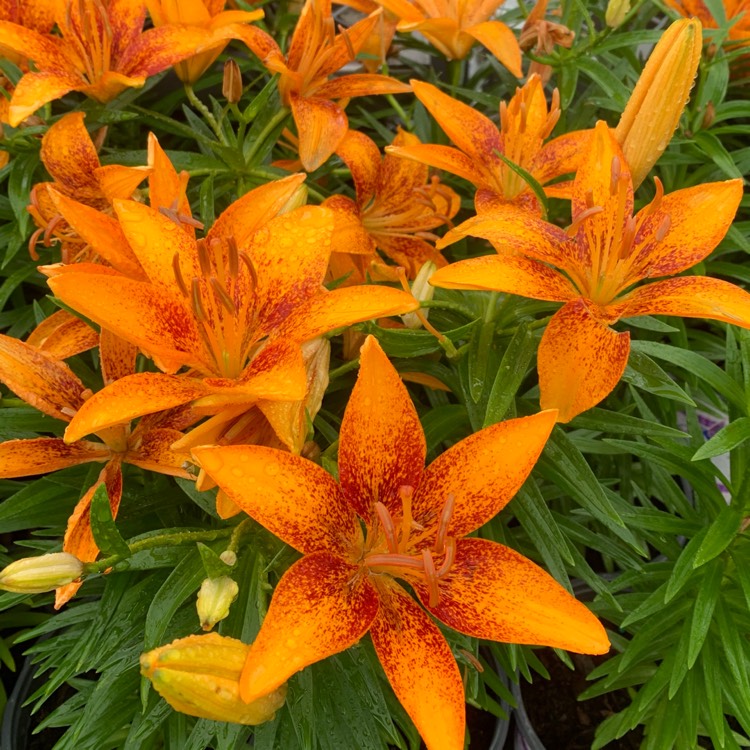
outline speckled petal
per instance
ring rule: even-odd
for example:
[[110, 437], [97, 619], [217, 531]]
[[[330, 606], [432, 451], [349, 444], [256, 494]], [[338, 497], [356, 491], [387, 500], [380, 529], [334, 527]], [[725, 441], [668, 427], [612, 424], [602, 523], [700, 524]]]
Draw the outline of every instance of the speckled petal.
[[315, 97], [304, 97], [296, 96], [291, 99], [291, 107], [299, 138], [299, 156], [305, 170], [309, 172], [313, 171], [323, 164], [334, 152], [345, 136], [348, 129], [348, 119], [343, 109], [337, 104], [329, 100]]
[[368, 521], [374, 520], [374, 504], [381, 501], [393, 515], [401, 515], [402, 501], [399, 495], [399, 487], [406, 486], [417, 488], [422, 474], [426, 453], [425, 437], [414, 406], [405, 386], [375, 338], [370, 335], [362, 346], [359, 375], [345, 411], [339, 437], [339, 474], [342, 488], [350, 504], [362, 518]]
[[242, 445], [240, 446], [200, 447], [193, 449], [193, 455], [203, 469], [237, 506], [295, 549], [306, 554], [326, 550], [341, 555], [348, 553], [362, 538], [358, 520], [332, 476], [313, 462], [295, 455], [263, 446]]
[[0, 477], [5, 478], [22, 477], [45, 473], [76, 465], [93, 461], [104, 461], [109, 457], [110, 451], [104, 444], [85, 441], [78, 441], [70, 445], [66, 444], [61, 438], [44, 438], [11, 440], [0, 443]]
[[260, 631], [252, 646], [240, 679], [240, 694], [244, 701], [249, 702], [273, 690], [298, 671], [309, 665], [348, 648], [358, 642], [368, 630], [377, 613], [379, 604], [378, 596], [367, 577], [357, 575], [359, 568], [328, 552], [318, 552], [307, 556], [293, 565], [282, 578], [276, 588], [267, 614]]
[[380, 609], [371, 627], [370, 632], [378, 657], [397, 697], [415, 724], [429, 750], [463, 750], [465, 729], [465, 706], [464, 691], [460, 673], [450, 647], [436, 625], [411, 597], [396, 583], [389, 583], [387, 591], [382, 596]]
[[515, 76], [519, 78], [523, 75], [521, 67], [521, 51], [514, 32], [505, 24], [499, 21], [486, 21], [462, 30], [484, 46]]
[[424, 584], [416, 581], [414, 588], [424, 606], [446, 625], [460, 632], [483, 639], [522, 644], [551, 646], [579, 653], [602, 654], [609, 652], [610, 645], [605, 630], [593, 614], [572, 596], [545, 571], [513, 550], [488, 540], [469, 538], [456, 541], [456, 557], [450, 572], [439, 583], [439, 604], [429, 607], [430, 594]]
[[[444, 505], [451, 495], [454, 499], [454, 507], [447, 530], [448, 535], [458, 537], [472, 532], [494, 517], [514, 496], [529, 475], [543, 449], [556, 420], [557, 412], [553, 409], [527, 417], [509, 420], [492, 425], [464, 439], [440, 455], [425, 471], [413, 501], [414, 519], [427, 529], [436, 528]], [[424, 543], [425, 547], [433, 540], [430, 536]]]
[[629, 332], [618, 333], [596, 318], [583, 299], [578, 299], [567, 304], [553, 316], [543, 335], [538, 352], [538, 366], [542, 409], [559, 409], [559, 422], [567, 422], [577, 415], [596, 405], [608, 395], [618, 383], [627, 363], [630, 347]]

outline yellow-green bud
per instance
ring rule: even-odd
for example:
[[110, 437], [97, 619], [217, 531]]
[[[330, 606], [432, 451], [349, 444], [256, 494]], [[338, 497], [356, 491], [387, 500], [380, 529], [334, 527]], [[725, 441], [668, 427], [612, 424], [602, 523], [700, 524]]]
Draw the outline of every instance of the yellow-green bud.
[[203, 635], [194, 635], [174, 641], [170, 644], [141, 655], [141, 673], [150, 680], [158, 693], [176, 710], [189, 715], [219, 721], [251, 725], [259, 724], [273, 719], [276, 711], [283, 705], [286, 695], [286, 684], [254, 702], [246, 703], [240, 698], [239, 681], [250, 647], [236, 639], [211, 633]]
[[224, 550], [220, 555], [220, 559], [228, 566], [232, 567], [236, 564], [237, 560], [237, 556], [235, 552], [231, 550]]
[[[434, 274], [437, 269], [436, 264], [432, 261], [427, 261], [422, 266], [418, 272], [411, 288], [412, 295], [420, 302], [428, 301], [432, 299], [434, 294], [435, 288], [428, 283], [430, 277]], [[421, 327], [422, 323], [416, 313], [409, 313], [401, 316], [403, 322], [406, 327], [412, 329], [417, 329]], [[421, 314], [427, 320], [429, 310], [425, 309]]]
[[18, 593], [43, 593], [68, 584], [79, 578], [83, 570], [83, 565], [80, 560], [73, 555], [65, 552], [60, 552], [25, 558], [13, 562], [0, 572], [0, 589]]
[[203, 581], [197, 597], [197, 610], [202, 629], [207, 631], [212, 629], [216, 623], [225, 618], [229, 613], [230, 606], [237, 596], [239, 591], [237, 583], [227, 575], [215, 578], [208, 578]]
[[625, 19], [626, 15], [630, 12], [631, 6], [630, 0], [609, 0], [605, 14], [605, 23], [611, 28], [616, 28], [620, 26]]

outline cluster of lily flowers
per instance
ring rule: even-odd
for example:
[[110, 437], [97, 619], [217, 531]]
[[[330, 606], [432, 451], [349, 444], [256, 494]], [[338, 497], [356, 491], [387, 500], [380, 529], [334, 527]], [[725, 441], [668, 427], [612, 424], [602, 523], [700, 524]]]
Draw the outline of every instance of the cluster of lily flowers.
[[[0, 443], [0, 478], [23, 477], [91, 462], [103, 467], [69, 519], [61, 553], [17, 561], [0, 573], [0, 588], [27, 593], [55, 589], [57, 609], [75, 595], [87, 576], [104, 572], [89, 518], [92, 502], [103, 486], [114, 518], [122, 496], [123, 464], [194, 481], [199, 491], [215, 488], [220, 518], [246, 513], [303, 556], [280, 578], [257, 639], [250, 645], [213, 633], [190, 636], [143, 655], [142, 671], [176, 709], [197, 716], [249, 724], [268, 720], [284, 701], [284, 684], [293, 674], [370, 636], [387, 678], [430, 749], [464, 747], [464, 685], [451, 649], [434, 621], [477, 638], [602, 654], [610, 645], [600, 622], [539, 566], [503, 545], [471, 535], [509, 502], [531, 472], [553, 427], [598, 404], [616, 387], [628, 360], [629, 334], [612, 329], [619, 319], [656, 314], [715, 319], [750, 328], [750, 294], [725, 281], [680, 273], [699, 263], [725, 237], [742, 197], [741, 179], [705, 184], [666, 194], [657, 178], [654, 200], [634, 215], [634, 195], [672, 136], [689, 95], [701, 53], [701, 23], [696, 18], [674, 22], [659, 41], [616, 128], [605, 123], [550, 139], [561, 112], [558, 95], [547, 98], [540, 68], [499, 109], [499, 124], [427, 82], [403, 82], [375, 72], [371, 54], [363, 72], [337, 74], [363, 51], [387, 50], [395, 32], [418, 32], [451, 60], [464, 58], [476, 41], [515, 76], [523, 75], [518, 33], [492, 17], [502, 1], [364, 0], [348, 3], [369, 15], [348, 28], [335, 28], [330, 0], [306, 0], [286, 53], [257, 25], [261, 10], [224, 10], [224, 1], [42, 0], [0, 5], [0, 52], [24, 71], [0, 113], [11, 128], [39, 122], [39, 108], [73, 91], [104, 103], [172, 66], [188, 91], [234, 39], [277, 77], [280, 99], [295, 124], [284, 138], [297, 152], [281, 164], [291, 175], [257, 186], [229, 206], [205, 233], [187, 198], [188, 174], [177, 171], [152, 133], [145, 166], [102, 165], [81, 111], [57, 118], [42, 138], [41, 155], [52, 180], [34, 185], [28, 209], [37, 226], [29, 247], [37, 260], [40, 246], [59, 249], [60, 261], [38, 267], [65, 308], [45, 319], [24, 341], [0, 334], [0, 379], [18, 398], [68, 424], [65, 435]], [[426, 468], [425, 434], [403, 381], [373, 337], [364, 338], [352, 325], [377, 318], [385, 326], [424, 325], [439, 336], [419, 307], [433, 288], [492, 291], [563, 304], [548, 322], [538, 350], [540, 413], [491, 425], [451, 447]], [[454, 145], [429, 144], [400, 129], [383, 155], [371, 137], [350, 128], [344, 106], [350, 97], [376, 94], [417, 96]], [[319, 465], [309, 429], [328, 385], [330, 336], [344, 329], [344, 348], [359, 358], [359, 374], [340, 425], [337, 480]], [[305, 176], [336, 156], [349, 168], [356, 198], [336, 195], [310, 206]], [[200, 621], [208, 630], [226, 614], [242, 580], [206, 579], [199, 598]], [[102, 389], [89, 391], [64, 360], [98, 346]], [[455, 174], [475, 187], [475, 216], [454, 226], [460, 197], [429, 168]], [[450, 264], [442, 250], [467, 236], [489, 240], [495, 253]], [[546, 3], [539, 3], [520, 36], [565, 44], [565, 30], [542, 20]], [[571, 220], [566, 229], [545, 220], [546, 197], [569, 199]], [[228, 63], [224, 95], [235, 96], [238, 72]], [[684, 1], [673, 7], [708, 21], [696, 3]], [[154, 371], [138, 371], [142, 355], [152, 360]]]

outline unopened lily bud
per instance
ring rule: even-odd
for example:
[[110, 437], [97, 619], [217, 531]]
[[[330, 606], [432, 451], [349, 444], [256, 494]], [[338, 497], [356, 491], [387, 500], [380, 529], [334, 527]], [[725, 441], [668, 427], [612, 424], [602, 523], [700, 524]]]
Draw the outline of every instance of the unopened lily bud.
[[236, 639], [211, 633], [204, 635], [194, 635], [183, 638], [144, 654], [140, 657], [141, 673], [150, 680], [158, 693], [176, 710], [189, 715], [213, 720], [249, 725], [257, 725], [273, 719], [276, 711], [283, 706], [286, 695], [286, 684], [257, 700], [247, 704], [240, 698], [239, 681], [250, 647]]
[[0, 589], [18, 593], [44, 593], [73, 582], [81, 576], [83, 569], [83, 564], [78, 558], [71, 554], [63, 552], [25, 558], [13, 562], [0, 572]]
[[716, 116], [716, 111], [715, 107], [713, 103], [709, 101], [705, 109], [703, 118], [702, 119], [701, 128], [706, 129], [710, 128], [714, 121]]
[[237, 597], [239, 590], [237, 583], [231, 578], [227, 576], [222, 576], [215, 578], [208, 578], [203, 581], [197, 597], [197, 610], [202, 629], [207, 631], [212, 629], [216, 623], [227, 617], [232, 603]]
[[231, 58], [225, 62], [223, 71], [222, 94], [228, 102], [233, 104], [239, 102], [241, 98], [243, 89], [241, 73], [238, 64]]
[[[411, 290], [412, 295], [420, 302], [428, 301], [433, 298], [435, 288], [428, 283], [430, 277], [434, 274], [437, 269], [436, 263], [427, 260], [420, 269], [412, 285]], [[401, 316], [403, 322], [406, 327], [412, 329], [418, 329], [422, 324], [421, 319], [414, 313], [409, 313]], [[429, 311], [426, 309], [420, 313], [426, 320]]]
[[331, 347], [329, 339], [323, 338], [316, 338], [302, 345], [302, 352], [306, 367], [308, 388], [305, 400], [305, 407], [310, 420], [314, 419], [321, 407], [324, 395], [329, 383], [329, 371]]
[[605, 14], [605, 23], [611, 28], [616, 28], [620, 26], [629, 12], [631, 8], [630, 0], [609, 0]]
[[702, 42], [702, 28], [699, 19], [682, 19], [672, 24], [664, 33], [652, 52], [636, 85], [618, 124], [615, 133], [631, 171], [634, 187], [638, 186], [664, 151], [676, 129], [692, 88], [700, 59]]
[[231, 567], [235, 565], [237, 561], [237, 556], [235, 552], [231, 550], [225, 550], [219, 556], [222, 562]]

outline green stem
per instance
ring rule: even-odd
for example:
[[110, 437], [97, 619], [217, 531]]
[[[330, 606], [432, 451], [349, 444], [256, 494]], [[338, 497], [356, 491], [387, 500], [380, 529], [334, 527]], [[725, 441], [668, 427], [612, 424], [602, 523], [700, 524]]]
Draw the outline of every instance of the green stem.
[[[535, 330], [544, 326], [550, 321], [553, 316], [550, 315], [527, 324], [527, 330]], [[510, 328], [496, 331], [496, 335], [501, 336], [513, 336], [518, 330], [518, 326]]]
[[385, 96], [389, 103], [397, 114], [398, 114], [402, 121], [406, 130], [411, 132], [413, 126], [411, 119], [400, 104], [396, 99], [393, 94], [389, 94]]
[[359, 366], [359, 358], [356, 358], [330, 371], [329, 376], [329, 380], [332, 381], [341, 376], [355, 369]]
[[225, 146], [229, 145], [226, 141], [225, 135], [222, 130], [220, 125], [208, 108], [198, 97], [194, 91], [192, 85], [185, 83], [184, 87], [189, 101], [201, 114], [211, 127], [220, 142]]
[[129, 556], [117, 554], [84, 565], [84, 576], [102, 572], [124, 559], [144, 550], [158, 547], [181, 546], [198, 542], [209, 542], [232, 536], [237, 527], [216, 530], [193, 532], [182, 532], [152, 536], [132, 543], [128, 545], [129, 551]]
[[421, 301], [421, 306], [424, 308], [432, 308], [450, 310], [458, 313], [470, 320], [474, 320], [476, 317], [476, 313], [467, 307], [455, 302], [444, 300], [433, 300]]
[[246, 163], [251, 164], [256, 154], [268, 137], [279, 124], [285, 121], [291, 111], [283, 106], [269, 121], [261, 131], [250, 150], [246, 158]]
[[464, 76], [464, 60], [450, 60], [448, 64], [450, 79], [450, 83], [452, 87], [457, 88], [462, 85]]

